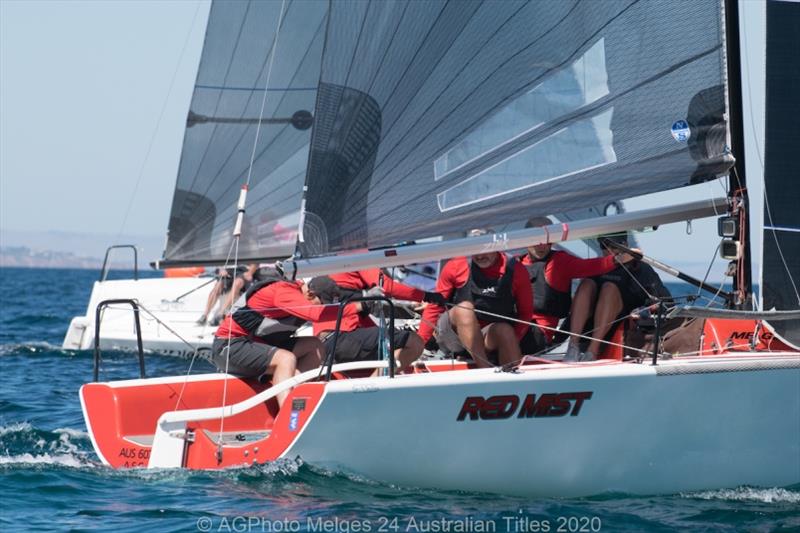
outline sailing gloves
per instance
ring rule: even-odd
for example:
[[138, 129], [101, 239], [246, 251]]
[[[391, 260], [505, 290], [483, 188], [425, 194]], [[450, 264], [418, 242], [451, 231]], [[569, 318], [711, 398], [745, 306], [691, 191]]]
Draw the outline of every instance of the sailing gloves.
[[440, 293], [436, 292], [426, 292], [423, 298], [423, 302], [430, 303], [444, 307], [446, 304], [446, 300]]

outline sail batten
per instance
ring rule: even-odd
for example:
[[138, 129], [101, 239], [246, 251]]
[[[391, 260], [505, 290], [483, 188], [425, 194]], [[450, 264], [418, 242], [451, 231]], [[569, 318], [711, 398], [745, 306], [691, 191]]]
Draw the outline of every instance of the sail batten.
[[[273, 48], [280, 6], [277, 2], [214, 3], [188, 121], [164, 260], [218, 263], [230, 250], [239, 189], [249, 173], [255, 128], [260, 127], [239, 255], [251, 258], [314, 257], [457, 233], [472, 227], [505, 225], [536, 216], [579, 211], [631, 197], [701, 182], [725, 173], [733, 161], [726, 144], [724, 39], [720, 1], [669, 3], [643, 0], [505, 2], [483, 1], [370, 2], [343, 0], [335, 2], [287, 2], [275, 56], [273, 78], [266, 85], [266, 66]], [[292, 118], [303, 112], [310, 129], [302, 129]], [[259, 108], [265, 94], [267, 105], [262, 117]], [[301, 218], [304, 240], [297, 243]]]
[[[701, 182], [724, 174], [734, 161], [726, 147], [724, 33], [721, 26], [720, 3], [656, 3], [636, 0], [612, 2], [427, 2], [402, 10], [382, 11], [380, 3], [333, 2], [321, 73], [321, 83], [307, 179], [306, 210], [314, 216], [314, 230], [325, 235], [326, 248], [300, 250], [311, 257], [450, 234], [480, 225], [504, 225], [540, 215], [579, 210], [602, 203]], [[410, 29], [404, 39], [380, 40], [385, 28]]]

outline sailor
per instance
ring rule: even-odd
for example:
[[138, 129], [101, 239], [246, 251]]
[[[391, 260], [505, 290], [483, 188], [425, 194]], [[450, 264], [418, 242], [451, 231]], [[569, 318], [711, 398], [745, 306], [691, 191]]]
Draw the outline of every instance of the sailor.
[[[204, 326], [207, 322], [213, 326], [218, 326], [224, 316], [242, 293], [246, 291], [253, 282], [257, 267], [254, 263], [246, 266], [242, 265], [232, 268], [218, 268], [216, 275], [216, 280], [212, 289], [209, 294], [204, 312], [196, 323]], [[211, 310], [220, 302], [219, 310], [208, 320]]]
[[[314, 296], [303, 282], [286, 281], [278, 270], [270, 274], [261, 269], [261, 280], [251, 286], [246, 295], [246, 305], [225, 317], [215, 334], [212, 350], [212, 360], [219, 370], [247, 377], [272, 376], [273, 386], [299, 373], [316, 368], [321, 364], [324, 348], [320, 340], [314, 337], [298, 337], [293, 335], [306, 321], [335, 320], [339, 309], [335, 306], [325, 307], [315, 305]], [[358, 322], [359, 304], [352, 304], [345, 307], [343, 321], [348, 325]], [[276, 397], [280, 406], [289, 394], [285, 390]]]
[[[471, 355], [476, 365], [480, 367], [488, 367], [495, 363], [504, 364], [519, 360], [521, 356], [519, 342], [529, 329], [528, 321], [532, 312], [532, 293], [527, 272], [518, 260], [498, 252], [488, 252], [466, 257], [453, 258], [442, 268], [436, 286], [436, 291], [446, 298], [451, 308], [435, 304], [428, 305], [424, 311], [419, 331], [421, 338], [427, 343], [433, 335], [433, 324], [437, 328], [436, 340], [443, 352], [454, 355], [466, 351]], [[487, 230], [471, 230], [471, 236], [484, 234]], [[489, 359], [494, 357], [494, 352], [499, 357], [496, 361]]]
[[[527, 270], [533, 293], [533, 309], [532, 320], [535, 324], [521, 341], [522, 354], [535, 354], [547, 348], [551, 343], [560, 319], [564, 318], [569, 314], [571, 306], [571, 286], [573, 279], [577, 279], [600, 275], [611, 271], [618, 265], [617, 261], [628, 262], [634, 257], [624, 254], [584, 259], [561, 250], [553, 250], [551, 244], [547, 243], [528, 247], [526, 253], [518, 258]], [[547, 217], [537, 217], [527, 220], [525, 228], [546, 226], [552, 223]]]
[[[570, 317], [570, 334], [580, 334], [593, 317], [593, 325], [590, 326], [592, 339], [584, 353], [579, 350], [579, 337], [572, 336], [565, 360], [592, 361], [600, 354], [601, 343], [613, 325], [636, 308], [653, 303], [653, 300], [672, 298], [670, 294], [655, 271], [648, 265], [637, 260], [633, 260], [597, 277], [582, 280], [575, 294]], [[627, 235], [607, 235], [597, 239], [606, 257], [614, 256], [613, 241], [628, 246]]]
[[[427, 292], [399, 283], [378, 268], [316, 277], [309, 281], [309, 289], [319, 297], [321, 303], [329, 304], [334, 303], [354, 294], [383, 295], [404, 300], [444, 304], [444, 299], [437, 292]], [[379, 346], [380, 330], [369, 315], [370, 303], [364, 302], [364, 309], [357, 324], [342, 325], [337, 339], [334, 357], [336, 362], [344, 362], [380, 359]], [[401, 372], [408, 371], [411, 365], [422, 353], [425, 346], [418, 334], [408, 330], [395, 328], [393, 333], [394, 353]], [[314, 322], [314, 334], [325, 341], [326, 352], [330, 355], [334, 342], [335, 320]]]

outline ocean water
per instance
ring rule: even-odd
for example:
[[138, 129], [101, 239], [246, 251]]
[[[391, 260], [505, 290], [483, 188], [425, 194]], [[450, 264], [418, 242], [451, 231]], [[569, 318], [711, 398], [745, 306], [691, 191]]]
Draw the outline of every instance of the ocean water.
[[[800, 531], [800, 486], [760, 488], [748, 487], [661, 496], [606, 494], [580, 499], [531, 499], [475, 493], [445, 492], [379, 483], [344, 472], [326, 470], [303, 462], [287, 461], [256, 467], [213, 472], [115, 470], [102, 466], [94, 453], [83, 421], [77, 393], [81, 384], [91, 379], [92, 353], [61, 350], [60, 346], [71, 317], [84, 313], [96, 272], [80, 270], [5, 269], [0, 269], [0, 531], [68, 530], [73, 531], [344, 531], [568, 531]], [[186, 360], [150, 354], [147, 361], [151, 376], [185, 372]], [[107, 364], [133, 377], [136, 367], [130, 353], [104, 354]]]

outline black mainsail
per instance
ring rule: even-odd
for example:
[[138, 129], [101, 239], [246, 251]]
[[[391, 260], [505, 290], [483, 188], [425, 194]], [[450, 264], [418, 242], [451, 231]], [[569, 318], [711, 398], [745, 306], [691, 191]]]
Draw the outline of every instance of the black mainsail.
[[325, 234], [326, 249], [309, 249], [312, 255], [388, 246], [418, 238], [447, 234], [478, 226], [503, 224], [696, 183], [724, 174], [734, 161], [727, 147], [724, 39], [720, 2], [654, 2], [628, 0], [601, 2], [335, 2], [331, 4], [307, 181], [306, 208], [315, 232]]
[[182, 153], [169, 224], [168, 240], [162, 265], [223, 263], [230, 254], [240, 188], [250, 179], [248, 198], [238, 253], [239, 261], [286, 257], [294, 253], [311, 135], [311, 123], [317, 94], [328, 4], [324, 2], [214, 2], [211, 7], [203, 51], [187, 121]]
[[214, 2], [188, 119], [163, 265], [223, 263], [230, 255], [240, 187], [250, 179], [250, 188], [237, 258], [241, 263], [297, 256], [304, 258], [389, 246], [422, 238], [457, 234], [466, 228], [519, 222], [532, 216], [576, 212], [639, 195], [684, 186], [721, 176], [732, 166], [727, 122], [725, 43], [721, 1], [675, 3], [640, 0], [578, 1], [540, 1], [310, 2]]
[[[799, 286], [800, 280], [800, 191], [796, 161], [797, 151], [800, 146], [800, 104], [797, 99], [800, 92], [800, 3], [770, 0], [766, 4], [767, 12], [766, 98], [764, 166], [764, 218], [761, 292], [763, 296], [763, 309], [791, 310], [800, 308]], [[800, 346], [800, 321], [792, 320], [770, 323], [779, 335], [796, 346]]]

